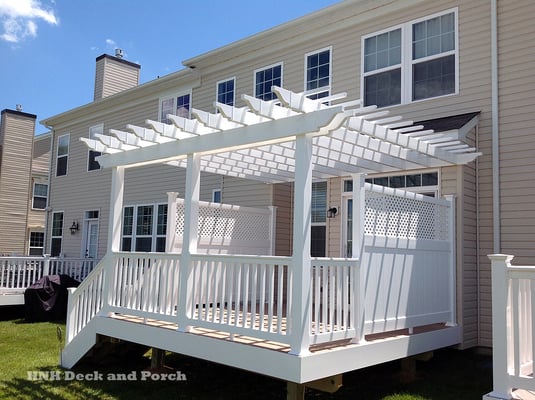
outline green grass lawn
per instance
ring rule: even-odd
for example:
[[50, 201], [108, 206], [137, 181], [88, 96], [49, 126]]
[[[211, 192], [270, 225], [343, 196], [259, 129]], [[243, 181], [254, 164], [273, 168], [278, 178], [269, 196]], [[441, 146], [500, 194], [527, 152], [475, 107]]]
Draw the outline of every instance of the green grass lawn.
[[[65, 326], [61, 323], [26, 323], [19, 309], [0, 310], [0, 399], [148, 399], [285, 399], [286, 383], [275, 379], [172, 353], [166, 357], [166, 365], [182, 372], [186, 377], [185, 381], [172, 382], [152, 381], [109, 381], [108, 375], [119, 377], [118, 373], [131, 374], [134, 370], [139, 379], [142, 370], [150, 366], [149, 354], [126, 359], [109, 359], [97, 365], [87, 363], [73, 368], [74, 373], [92, 374], [96, 370], [103, 375], [103, 381], [76, 380], [36, 381], [28, 379], [28, 371], [59, 371], [63, 378], [66, 371], [58, 367], [60, 344], [57, 337], [58, 326], [64, 333]], [[400, 363], [397, 361], [344, 374], [342, 388], [333, 395], [307, 389], [305, 399], [411, 400], [467, 400], [480, 399], [482, 395], [491, 391], [492, 381], [491, 358], [471, 351], [447, 350], [436, 351], [431, 361], [417, 362], [418, 376], [412, 383], [402, 384], [399, 379]]]

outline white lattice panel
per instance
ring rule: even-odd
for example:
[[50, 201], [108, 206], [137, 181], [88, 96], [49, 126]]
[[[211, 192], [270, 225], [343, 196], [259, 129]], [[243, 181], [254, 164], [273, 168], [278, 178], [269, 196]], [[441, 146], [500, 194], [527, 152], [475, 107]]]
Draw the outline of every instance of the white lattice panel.
[[400, 195], [380, 193], [366, 189], [365, 234], [412, 239], [449, 240], [449, 207], [446, 205]]
[[[201, 202], [199, 209], [199, 238], [219, 238], [233, 240], [252, 242], [265, 242], [271, 240], [270, 235], [270, 223], [271, 215], [268, 210], [255, 209], [219, 204]], [[183, 236], [184, 230], [184, 205], [181, 201], [177, 203], [176, 226], [176, 231], [178, 236]]]

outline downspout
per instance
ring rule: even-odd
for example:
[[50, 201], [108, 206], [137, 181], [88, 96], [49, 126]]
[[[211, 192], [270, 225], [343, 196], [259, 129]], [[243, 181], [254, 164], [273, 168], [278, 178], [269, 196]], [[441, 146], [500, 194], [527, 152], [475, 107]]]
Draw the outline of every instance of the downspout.
[[493, 202], [493, 253], [497, 254], [501, 252], [500, 231], [500, 162], [499, 139], [499, 123], [498, 70], [498, 32], [497, 9], [497, 0], [491, 0], [491, 77], [492, 129], [492, 162]]
[[48, 232], [50, 213], [51, 209], [50, 205], [51, 193], [51, 181], [53, 152], [53, 148], [55, 133], [54, 129], [52, 127], [43, 124], [46, 128], [50, 130], [51, 137], [50, 138], [50, 144], [48, 173], [47, 182], [48, 189], [47, 198], [47, 205], [45, 211], [44, 239], [44, 245], [43, 254], [50, 254], [46, 252], [46, 248], [48, 248], [48, 236], [49, 236]]

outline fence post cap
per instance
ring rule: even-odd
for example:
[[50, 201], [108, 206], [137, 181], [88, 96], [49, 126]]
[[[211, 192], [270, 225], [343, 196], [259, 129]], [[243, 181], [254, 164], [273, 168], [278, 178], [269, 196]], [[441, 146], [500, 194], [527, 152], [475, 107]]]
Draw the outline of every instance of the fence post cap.
[[514, 258], [514, 255], [500, 254], [491, 254], [486, 256], [492, 261], [496, 261], [509, 262]]

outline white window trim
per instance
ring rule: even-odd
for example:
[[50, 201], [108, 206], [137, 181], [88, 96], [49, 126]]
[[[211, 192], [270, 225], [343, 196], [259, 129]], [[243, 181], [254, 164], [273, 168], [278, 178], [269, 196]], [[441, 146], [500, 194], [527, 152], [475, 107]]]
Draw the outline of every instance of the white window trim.
[[[64, 236], [65, 228], [65, 212], [62, 210], [58, 211], [53, 211], [51, 216], [50, 233], [50, 252], [51, 254], [52, 246], [52, 240], [57, 238], [61, 239], [61, 244], [60, 255], [64, 254], [63, 253]], [[57, 214], [62, 214], [63, 217], [62, 220], [61, 236], [55, 235], [53, 235], [54, 231], [54, 215]]]
[[[281, 87], [284, 87], [284, 64], [281, 60], [281, 62], [275, 63], [259, 68], [255, 69], [253, 72], [253, 97], [257, 98], [256, 97], [256, 87], [257, 83], [256, 76], [257, 72], [258, 72], [279, 66], [281, 67]], [[276, 98], [272, 100], [276, 100]]]
[[[33, 184], [32, 197], [32, 207], [31, 205], [32, 210], [37, 211], [45, 211], [47, 206], [48, 206], [48, 198], [49, 186], [47, 182], [46, 181], [38, 180], [34, 180]], [[46, 203], [44, 208], [35, 208], [34, 206], [34, 202], [36, 195], [35, 194], [35, 188], [36, 184], [43, 185], [47, 186], [47, 192], [46, 196], [37, 196], [38, 197], [42, 198], [43, 197], [46, 199]]]
[[[68, 174], [69, 165], [68, 161], [70, 150], [70, 133], [66, 134], [64, 134], [59, 136], [56, 144], [56, 163], [55, 167], [56, 167], [55, 175], [56, 177], [67, 176]], [[67, 158], [67, 162], [65, 174], [63, 175], [59, 175], [57, 174], [58, 170], [58, 161], [60, 157], [63, 158], [63, 157]], [[67, 153], [60, 156], [59, 154], [59, 150], [60, 140], [64, 137], [68, 137]]]
[[229, 81], [233, 81], [234, 83], [233, 100], [233, 105], [237, 104], [236, 103], [236, 83], [237, 81], [236, 76], [225, 79], [223, 79], [216, 82], [216, 87], [215, 102], [218, 102], [219, 92], [219, 85], [220, 83], [224, 83]]
[[219, 196], [221, 201], [216, 203], [218, 203], [222, 203], [222, 190], [220, 189], [212, 189], [212, 191], [211, 202], [215, 203], [217, 202], [215, 200], [216, 193], [219, 193]]
[[[459, 36], [458, 7], [454, 7], [446, 10], [412, 20], [402, 24], [397, 25], [368, 34], [361, 37], [361, 52], [360, 97], [364, 102], [364, 80], [366, 76], [377, 74], [400, 68], [401, 70], [401, 96], [400, 103], [382, 107], [386, 108], [425, 101], [434, 100], [459, 94]], [[448, 56], [449, 55], [455, 55], [455, 89], [453, 93], [422, 99], [412, 100], [412, 67], [415, 63], [419, 63]], [[417, 23], [450, 13], [454, 13], [455, 35], [455, 50], [415, 60], [412, 59], [412, 26]], [[364, 71], [364, 61], [365, 39], [401, 28], [401, 64], [398, 64], [368, 72]]]
[[[160, 96], [158, 102], [158, 116], [157, 121], [162, 122], [161, 120], [162, 108], [162, 103], [164, 100], [173, 99], [176, 103], [176, 98], [182, 96], [189, 95], [190, 101], [189, 119], [190, 117], [191, 119], [192, 99], [192, 89], [188, 89], [186, 90], [174, 92], [171, 92], [165, 95]], [[176, 108], [176, 104], [175, 102], [174, 108]]]
[[[303, 92], [307, 95], [312, 95], [317, 93], [321, 93], [327, 90], [330, 96], [332, 88], [333, 82], [332, 55], [332, 46], [328, 46], [314, 51], [309, 52], [304, 55], [303, 72], [304, 79], [303, 80]], [[316, 54], [329, 50], [329, 85], [318, 88], [313, 90], [307, 91], [307, 60], [308, 56]]]
[[[42, 249], [41, 254], [44, 254], [45, 244], [45, 234], [43, 231], [39, 230], [31, 230], [29, 231], [28, 240], [28, 255], [30, 255], [31, 251], [31, 249]], [[33, 233], [39, 233], [43, 234], [43, 246], [39, 247], [33, 246], [31, 246], [31, 234]]]
[[[88, 132], [88, 138], [90, 139], [94, 139], [91, 135], [92, 130], [97, 128], [101, 128], [100, 130], [103, 134], [104, 132], [104, 123], [100, 123], [89, 127]], [[101, 167], [90, 170], [89, 168], [90, 156], [91, 152], [96, 152], [93, 150], [88, 150], [87, 155], [87, 172], [99, 171], [103, 168]]]

